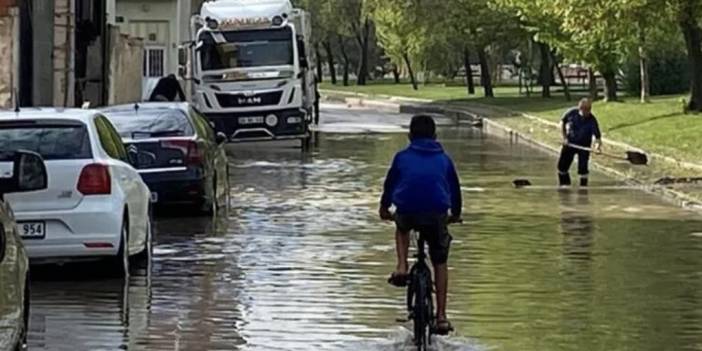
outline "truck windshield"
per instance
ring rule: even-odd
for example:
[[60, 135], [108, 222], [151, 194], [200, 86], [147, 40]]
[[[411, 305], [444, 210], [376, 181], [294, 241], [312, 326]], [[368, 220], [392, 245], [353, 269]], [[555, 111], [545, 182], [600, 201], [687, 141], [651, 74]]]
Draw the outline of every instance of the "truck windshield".
[[202, 70], [217, 70], [235, 68], [245, 68], [252, 67], [293, 65], [293, 37], [292, 30], [288, 27], [274, 29], [221, 32], [226, 41], [225, 43], [216, 43], [211, 33], [204, 33], [200, 38], [204, 44], [200, 50]]

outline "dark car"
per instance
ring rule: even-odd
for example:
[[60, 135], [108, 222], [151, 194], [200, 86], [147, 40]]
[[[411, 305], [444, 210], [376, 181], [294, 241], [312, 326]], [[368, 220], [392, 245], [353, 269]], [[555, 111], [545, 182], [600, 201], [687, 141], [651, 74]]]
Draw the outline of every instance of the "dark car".
[[204, 213], [213, 213], [220, 207], [227, 204], [229, 191], [227, 158], [223, 145], [226, 141], [226, 136], [215, 133], [208, 121], [192, 106], [186, 103], [141, 103], [111, 107], [102, 111], [115, 126], [122, 137], [131, 161], [152, 192], [152, 201], [156, 204], [192, 204]]

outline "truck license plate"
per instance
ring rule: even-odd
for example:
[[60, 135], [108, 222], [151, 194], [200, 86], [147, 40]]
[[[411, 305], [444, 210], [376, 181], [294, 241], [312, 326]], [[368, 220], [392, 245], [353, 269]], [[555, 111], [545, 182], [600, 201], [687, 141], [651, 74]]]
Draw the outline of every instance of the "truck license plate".
[[261, 124], [264, 123], [264, 117], [260, 116], [256, 117], [243, 117], [239, 118], [239, 123], [243, 125], [257, 124]]
[[17, 225], [21, 238], [26, 239], [41, 239], [45, 238], [46, 232], [46, 227], [45, 222], [21, 222], [17, 224]]

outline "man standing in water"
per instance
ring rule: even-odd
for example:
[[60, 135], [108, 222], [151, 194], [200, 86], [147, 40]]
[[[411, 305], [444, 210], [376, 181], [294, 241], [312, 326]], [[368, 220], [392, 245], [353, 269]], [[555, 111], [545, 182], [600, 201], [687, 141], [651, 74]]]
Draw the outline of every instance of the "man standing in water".
[[[437, 302], [437, 334], [444, 335], [453, 330], [446, 313], [448, 281], [448, 257], [451, 238], [446, 225], [459, 222], [462, 209], [462, 198], [459, 179], [453, 162], [436, 140], [436, 128], [434, 120], [430, 116], [420, 115], [412, 118], [409, 135], [410, 146], [396, 154], [386, 178], [379, 213], [381, 220], [395, 220], [397, 228], [396, 235], [397, 268], [387, 281], [393, 285], [403, 287], [407, 285], [408, 275], [408, 255], [410, 240], [410, 230], [417, 230], [422, 234], [429, 245], [430, 258], [434, 267]], [[395, 205], [397, 213], [393, 216], [390, 210], [391, 205]]]
[[590, 152], [575, 147], [590, 148], [595, 137], [595, 149], [598, 153], [602, 147], [601, 134], [597, 119], [592, 113], [592, 100], [585, 98], [579, 101], [579, 106], [568, 111], [563, 115], [561, 125], [563, 145], [558, 163], [559, 181], [559, 186], [571, 186], [571, 181], [569, 170], [577, 154], [578, 158], [578, 173], [580, 176], [580, 185], [584, 187], [588, 186], [589, 164]]

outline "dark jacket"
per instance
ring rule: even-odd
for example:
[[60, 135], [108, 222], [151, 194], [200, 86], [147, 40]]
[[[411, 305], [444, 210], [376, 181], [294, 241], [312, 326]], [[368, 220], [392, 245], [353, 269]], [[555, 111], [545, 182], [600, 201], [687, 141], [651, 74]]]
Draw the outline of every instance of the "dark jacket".
[[394, 203], [399, 214], [446, 214], [449, 208], [454, 216], [460, 216], [462, 209], [462, 198], [459, 179], [454, 164], [438, 142], [432, 139], [414, 139], [407, 148], [396, 154], [385, 181], [383, 194], [381, 200], [381, 206], [388, 208]]
[[161, 95], [166, 101], [175, 102], [177, 97], [180, 101], [184, 102], [186, 101], [184, 93], [177, 79], [174, 75], [170, 75], [160, 79], [154, 89], [148, 101], [163, 101], [158, 99]]
[[597, 139], [601, 139], [601, 134], [598, 122], [595, 116], [585, 117], [581, 116], [578, 108], [574, 108], [565, 113], [562, 119], [563, 123], [567, 126], [567, 138], [570, 143], [581, 146], [590, 147], [592, 143], [593, 136]]

